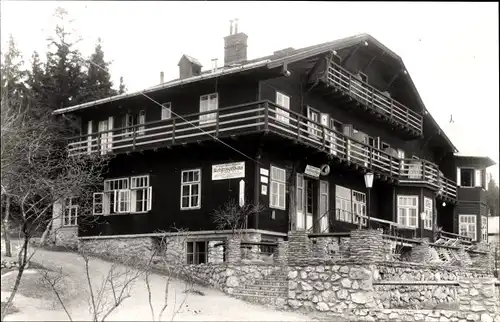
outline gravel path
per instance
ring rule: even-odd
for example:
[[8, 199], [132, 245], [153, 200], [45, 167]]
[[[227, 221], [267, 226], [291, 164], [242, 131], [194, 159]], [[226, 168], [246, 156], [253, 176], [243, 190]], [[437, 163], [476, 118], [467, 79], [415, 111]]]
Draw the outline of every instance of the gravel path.
[[[198, 286], [195, 288], [205, 295], [189, 294], [180, 308], [180, 304], [185, 297], [183, 281], [172, 280], [169, 289], [169, 305], [161, 320], [171, 320], [174, 311], [178, 311], [173, 320], [178, 321], [311, 321], [311, 317], [295, 313], [275, 311], [267, 308], [230, 297], [219, 291]], [[73, 253], [38, 250], [34, 257], [34, 261], [55, 272], [62, 272], [64, 282], [59, 283], [64, 300], [73, 320], [87, 320], [91, 318], [88, 311], [87, 292], [88, 288], [85, 276], [84, 262], [81, 257]], [[7, 321], [44, 320], [68, 320], [67, 316], [53, 294], [43, 296], [44, 291], [40, 289], [35, 292], [30, 292], [30, 288], [40, 288], [41, 273], [33, 270], [23, 278], [22, 292], [17, 294], [13, 304], [21, 311], [5, 317]], [[148, 300], [148, 294], [144, 277], [140, 277], [132, 287], [131, 296], [105, 320], [107, 321], [152, 321]], [[163, 304], [165, 285], [165, 277], [157, 274], [151, 274], [151, 279], [153, 306], [156, 313], [155, 321]], [[101, 282], [101, 278], [107, 274], [113, 264], [99, 259], [91, 259], [89, 269], [95, 287]], [[2, 277], [2, 301], [7, 297], [15, 275]], [[46, 293], [50, 293], [51, 289], [47, 288]]]

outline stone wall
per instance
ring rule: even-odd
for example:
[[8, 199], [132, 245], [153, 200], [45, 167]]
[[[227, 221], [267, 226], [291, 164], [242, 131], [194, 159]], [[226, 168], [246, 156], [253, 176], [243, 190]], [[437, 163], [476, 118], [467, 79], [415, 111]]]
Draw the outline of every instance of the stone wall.
[[115, 237], [105, 238], [101, 237], [99, 238], [94, 238], [90, 239], [84, 238], [80, 239], [78, 246], [79, 250], [103, 257], [114, 258], [118, 260], [122, 259], [126, 256], [126, 259], [133, 258], [140, 260], [148, 260], [153, 254], [155, 247], [152, 237], [121, 237], [123, 238]]
[[334, 312], [340, 314], [347, 313], [355, 311], [375, 307], [375, 300], [373, 296], [372, 272], [369, 268], [357, 265], [320, 265], [316, 266], [292, 266], [288, 268], [288, 306], [292, 309], [306, 311]]
[[480, 315], [485, 314], [494, 314], [496, 313], [500, 315], [500, 299], [498, 296], [498, 286], [495, 286], [495, 279], [491, 278], [478, 278], [476, 279], [460, 280], [460, 287], [458, 292], [460, 297], [460, 312], [470, 312], [473, 314], [477, 314], [477, 321]]
[[450, 285], [415, 285], [408, 284], [404, 285], [374, 285], [374, 289], [378, 307], [395, 309], [458, 309], [459, 305], [459, 301], [457, 293], [458, 286]]
[[[224, 241], [220, 240], [222, 241], [209, 241], [208, 244], [208, 263], [217, 264], [223, 263], [224, 257], [224, 247], [223, 245]], [[215, 247], [216, 244], [219, 244], [219, 246]]]

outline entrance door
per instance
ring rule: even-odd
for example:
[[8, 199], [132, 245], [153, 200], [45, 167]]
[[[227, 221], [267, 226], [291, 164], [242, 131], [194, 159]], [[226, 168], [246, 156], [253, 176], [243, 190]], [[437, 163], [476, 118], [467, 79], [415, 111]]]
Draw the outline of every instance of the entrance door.
[[306, 230], [312, 229], [313, 225], [313, 216], [315, 209], [316, 206], [314, 194], [314, 185], [315, 187], [314, 181], [307, 179], [305, 179], [305, 201], [306, 223]]

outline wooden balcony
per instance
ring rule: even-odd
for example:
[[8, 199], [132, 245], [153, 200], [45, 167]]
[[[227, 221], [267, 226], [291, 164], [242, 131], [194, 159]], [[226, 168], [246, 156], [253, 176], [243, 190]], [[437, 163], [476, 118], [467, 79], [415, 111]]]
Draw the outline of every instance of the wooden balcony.
[[393, 99], [389, 96], [371, 86], [367, 83], [362, 81], [338, 64], [331, 62], [323, 79], [326, 84], [334, 88], [342, 94], [347, 96], [366, 108], [370, 112], [405, 131], [415, 137], [423, 135], [423, 116]]
[[197, 113], [174, 118], [100, 132], [69, 139], [68, 150], [70, 156], [93, 153], [108, 154], [126, 153], [139, 150], [159, 148], [221, 138], [260, 132], [274, 133], [315, 148], [328, 154], [331, 158], [366, 171], [373, 171], [378, 177], [392, 180], [400, 184], [424, 184], [438, 192], [441, 197], [456, 201], [456, 183], [441, 175], [436, 164], [423, 160], [402, 159], [370, 146], [311, 120], [304, 116], [281, 107], [269, 101], [259, 101], [201, 113]]

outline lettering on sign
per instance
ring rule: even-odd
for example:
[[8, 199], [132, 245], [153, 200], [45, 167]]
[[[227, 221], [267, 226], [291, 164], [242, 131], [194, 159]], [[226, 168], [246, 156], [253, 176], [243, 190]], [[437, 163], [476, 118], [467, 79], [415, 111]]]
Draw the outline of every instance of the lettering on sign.
[[268, 181], [268, 177], [262, 176], [261, 175], [260, 179], [262, 183], [266, 183], [267, 185]]
[[317, 178], [319, 178], [321, 170], [322, 169], [309, 165], [307, 165], [304, 174], [305, 174], [312, 177]]
[[269, 171], [268, 169], [260, 168], [260, 174], [265, 176], [269, 176]]
[[228, 163], [224, 164], [212, 165], [212, 180], [221, 180], [239, 178], [244, 178], [245, 174], [245, 162], [237, 162], [233, 163]]

